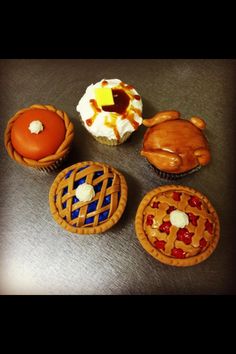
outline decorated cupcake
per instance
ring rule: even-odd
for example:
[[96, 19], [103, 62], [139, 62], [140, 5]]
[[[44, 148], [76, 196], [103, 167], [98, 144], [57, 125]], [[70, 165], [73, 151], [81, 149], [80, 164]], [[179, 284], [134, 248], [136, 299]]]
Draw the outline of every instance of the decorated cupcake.
[[117, 145], [126, 141], [129, 137], [142, 123], [142, 101], [140, 96], [136, 90], [131, 86], [117, 79], [104, 79], [95, 84], [92, 84], [87, 88], [85, 93], [77, 105], [76, 109], [80, 114], [83, 124], [87, 130], [91, 133], [94, 138], [101, 143], [109, 145]]
[[73, 138], [74, 132], [73, 125], [65, 112], [57, 109], [50, 105], [40, 105], [36, 104], [19, 111], [9, 120], [5, 133], [5, 146], [10, 157], [21, 165], [43, 171], [51, 171], [56, 169], [63, 161], [67, 155]]
[[216, 212], [206, 196], [191, 188], [183, 186], [167, 185], [155, 189], [151, 191], [144, 197], [139, 206], [136, 214], [135, 227], [137, 236], [141, 244], [148, 253], [161, 262], [167, 264], [175, 266], [191, 266], [201, 262], [208, 258], [214, 251], [219, 241], [220, 229], [219, 220]]
[[203, 133], [206, 126], [206, 124], [204, 120], [198, 117], [192, 117], [189, 121], [180, 118], [180, 113], [176, 111], [163, 111], [158, 113], [152, 118], [143, 120], [143, 124], [149, 128], [145, 133], [141, 155], [145, 157], [154, 168], [159, 176], [168, 179], [175, 179], [196, 171], [210, 162], [210, 153], [208, 143]]
[[79, 234], [94, 234], [101, 233], [107, 230], [117, 223], [124, 211], [127, 200], [127, 185], [124, 176], [112, 167], [102, 163], [87, 161], [73, 165], [60, 172], [54, 181], [50, 189], [49, 197], [50, 209], [53, 217], [58, 224], [65, 229], [71, 232]]

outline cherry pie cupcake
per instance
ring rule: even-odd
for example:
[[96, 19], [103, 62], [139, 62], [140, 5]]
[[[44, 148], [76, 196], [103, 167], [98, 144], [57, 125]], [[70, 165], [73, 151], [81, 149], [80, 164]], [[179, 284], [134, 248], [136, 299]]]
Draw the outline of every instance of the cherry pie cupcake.
[[124, 211], [127, 200], [127, 186], [126, 181], [123, 175], [112, 167], [103, 163], [86, 161], [78, 163], [67, 168], [58, 174], [51, 187], [49, 195], [49, 199], [50, 209], [53, 217], [58, 224], [65, 229], [71, 232], [79, 234], [94, 234], [101, 233], [107, 230], [117, 223]]
[[175, 266], [191, 266], [200, 263], [209, 257], [215, 249], [219, 241], [220, 229], [219, 219], [215, 210], [207, 198], [196, 190], [184, 186], [169, 185], [162, 186], [151, 191], [143, 198], [138, 208], [135, 221], [135, 227], [137, 236], [141, 244], [148, 253], [161, 262], [167, 264]]

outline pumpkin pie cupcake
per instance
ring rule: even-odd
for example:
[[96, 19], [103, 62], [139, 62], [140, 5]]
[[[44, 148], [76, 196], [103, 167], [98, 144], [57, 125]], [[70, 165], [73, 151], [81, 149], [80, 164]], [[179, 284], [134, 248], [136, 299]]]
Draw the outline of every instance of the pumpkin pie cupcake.
[[140, 96], [133, 86], [127, 84], [118, 79], [103, 79], [95, 84], [91, 84], [86, 90], [86, 92], [80, 100], [76, 108], [79, 113], [83, 124], [88, 131], [100, 143], [108, 145], [116, 145], [121, 144], [126, 141], [129, 137], [142, 123], [142, 101]]
[[85, 161], [73, 165], [60, 172], [54, 181], [50, 189], [49, 198], [50, 209], [53, 217], [58, 224], [66, 230], [78, 234], [94, 234], [101, 233], [109, 229], [118, 222], [124, 211], [127, 200], [127, 185], [124, 176], [112, 167], [102, 163], [89, 161]]
[[189, 120], [181, 119], [179, 111], [163, 111], [158, 113], [152, 118], [143, 120], [143, 124], [148, 128], [144, 136], [143, 143], [143, 147], [141, 153], [155, 169], [156, 172], [160, 177], [173, 180], [185, 176], [198, 170], [209, 163], [211, 158], [210, 152], [207, 140], [202, 131], [207, 127], [205, 121], [199, 117], [193, 117]]
[[42, 105], [36, 104], [19, 111], [9, 120], [5, 132], [5, 146], [10, 157], [23, 166], [32, 168], [36, 170], [49, 171], [55, 170], [63, 161], [67, 155], [74, 135], [73, 125], [66, 113], [50, 105]]
[[182, 267], [195, 265], [207, 259], [213, 252], [218, 244], [220, 233], [220, 228], [219, 219], [214, 208], [206, 196], [191, 188], [183, 186], [173, 185], [166, 185], [155, 189], [146, 194], [139, 206], [136, 214], [135, 223], [135, 228], [138, 239], [145, 250], [156, 259], [165, 264]]

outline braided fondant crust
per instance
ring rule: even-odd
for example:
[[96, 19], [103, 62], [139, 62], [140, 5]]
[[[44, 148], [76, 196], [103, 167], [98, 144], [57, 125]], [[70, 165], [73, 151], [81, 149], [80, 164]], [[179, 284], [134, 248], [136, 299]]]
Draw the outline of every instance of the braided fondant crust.
[[[67, 114], [51, 105], [45, 105], [35, 104], [19, 111], [8, 121], [7, 127], [5, 131], [4, 140], [5, 146], [8, 153], [11, 158], [16, 161], [20, 164], [25, 166], [37, 168], [43, 168], [48, 167], [52, 165], [57, 161], [65, 157], [69, 151], [70, 146], [73, 139], [74, 133], [74, 127]], [[19, 115], [28, 110], [35, 108], [53, 111], [64, 120], [66, 131], [65, 139], [54, 154], [48, 156], [38, 160], [34, 160], [24, 157], [17, 152], [14, 148], [11, 141], [11, 130], [14, 123], [17, 119]]]
[[[191, 266], [201, 262], [208, 258], [215, 249], [218, 243], [220, 234], [220, 227], [218, 215], [212, 205], [207, 198], [199, 192], [189, 187], [178, 185], [165, 185], [148, 192], [141, 202], [136, 213], [135, 224], [136, 233], [139, 240], [144, 249], [156, 259], [163, 263], [175, 266]], [[206, 210], [198, 210], [198, 208], [194, 208], [194, 214], [198, 219], [196, 226], [194, 226], [190, 223], [187, 228], [191, 233], [192, 241], [186, 244], [176, 239], [178, 228], [172, 225], [168, 233], [160, 231], [159, 222], [168, 222], [170, 218], [167, 212], [168, 208], [177, 207], [180, 211], [193, 212], [193, 208], [188, 205], [188, 199], [187, 195], [196, 197], [206, 206]], [[171, 251], [173, 247], [179, 247], [186, 252], [186, 258], [176, 258], [171, 255]], [[184, 193], [179, 202], [175, 202], [173, 199], [171, 203], [169, 196], [171, 192]], [[212, 235], [204, 230], [204, 224], [208, 218], [212, 224]], [[156, 248], [153, 241], [157, 237], [165, 246], [164, 250]], [[206, 246], [201, 250], [198, 243], [203, 236], [206, 240]], [[148, 226], [147, 219], [149, 214], [153, 214], [153, 226]], [[152, 205], [153, 201], [157, 206]]]
[[[50, 189], [49, 198], [50, 209], [53, 217], [58, 224], [68, 231], [79, 234], [92, 234], [101, 233], [107, 230], [117, 223], [124, 211], [127, 201], [127, 186], [126, 181], [123, 175], [112, 167], [103, 163], [88, 161], [75, 164], [67, 168], [60, 172], [54, 181]], [[75, 184], [84, 177], [84, 182], [95, 187], [99, 184], [101, 185], [100, 190], [96, 192], [92, 201], [84, 202], [77, 201], [73, 203], [76, 192]], [[108, 218], [104, 221], [99, 221], [99, 215], [104, 212], [108, 212]], [[88, 208], [91, 202], [97, 202], [96, 209], [90, 212]], [[104, 198], [110, 195], [110, 202], [104, 205]], [[91, 218], [93, 221], [87, 224], [84, 223], [87, 218]], [[72, 213], [77, 211], [76, 217], [72, 219]], [[112, 178], [112, 183], [109, 187], [108, 180]], [[101, 175], [97, 177], [95, 174], [102, 171]], [[66, 187], [66, 193], [63, 192]]]

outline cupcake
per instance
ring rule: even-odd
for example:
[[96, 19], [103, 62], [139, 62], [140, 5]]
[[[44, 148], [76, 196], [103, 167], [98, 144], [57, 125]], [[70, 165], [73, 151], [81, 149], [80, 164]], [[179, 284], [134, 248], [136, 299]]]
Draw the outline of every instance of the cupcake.
[[60, 172], [54, 181], [50, 189], [49, 198], [50, 209], [53, 217], [59, 225], [68, 231], [79, 234], [94, 234], [101, 233], [107, 230], [117, 223], [124, 211], [127, 200], [127, 185], [124, 176], [112, 167], [102, 163], [87, 161], [75, 164], [67, 168]]
[[68, 154], [74, 133], [73, 125], [65, 112], [57, 109], [50, 105], [40, 105], [36, 104], [19, 111], [9, 120], [5, 132], [5, 146], [10, 157], [21, 165], [32, 168], [35, 170], [45, 171], [49, 172], [58, 168]]
[[76, 109], [80, 114], [81, 119], [84, 126], [99, 143], [110, 145], [117, 145], [126, 141], [129, 137], [142, 123], [142, 101], [140, 96], [136, 90], [131, 86], [117, 79], [104, 79], [95, 84], [92, 84], [87, 88], [85, 93], [77, 105]]
[[143, 146], [141, 153], [155, 169], [156, 172], [160, 177], [173, 180], [196, 171], [202, 166], [207, 165], [210, 161], [210, 153], [208, 143], [203, 133], [206, 126], [206, 124], [204, 120], [198, 117], [193, 117], [189, 120], [180, 119], [180, 113], [176, 111], [163, 111], [158, 113], [152, 119], [144, 119], [143, 123], [148, 129], [144, 135]]
[[189, 187], [173, 185], [166, 185], [155, 189], [146, 194], [139, 206], [136, 214], [135, 223], [135, 228], [138, 239], [145, 250], [156, 259], [165, 264], [182, 267], [195, 265], [207, 259], [214, 251], [218, 243], [220, 230], [219, 220], [215, 210], [207, 198], [199, 192]]

